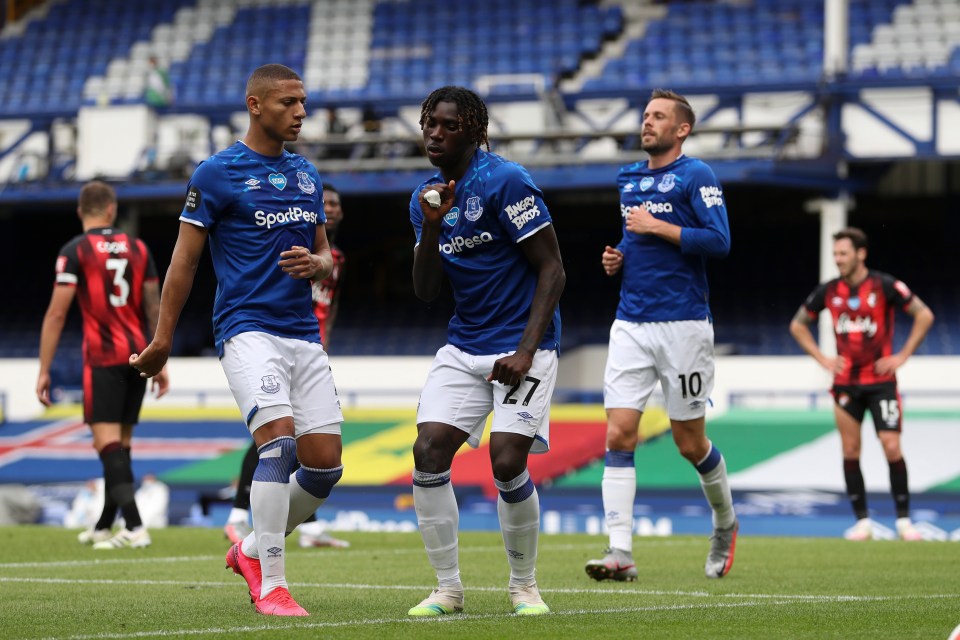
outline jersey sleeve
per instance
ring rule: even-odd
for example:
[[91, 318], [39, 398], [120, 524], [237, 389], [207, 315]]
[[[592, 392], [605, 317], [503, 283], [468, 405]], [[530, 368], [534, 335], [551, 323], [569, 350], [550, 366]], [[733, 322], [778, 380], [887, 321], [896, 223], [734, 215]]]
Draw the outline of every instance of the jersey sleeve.
[[230, 181], [225, 169], [220, 163], [213, 159], [209, 159], [198, 166], [188, 184], [186, 201], [179, 220], [205, 228], [209, 228], [216, 224], [220, 216], [231, 200]]
[[62, 247], [58, 255], [55, 266], [55, 281], [57, 285], [65, 285], [76, 286], [79, 281], [80, 267], [77, 249], [78, 242], [75, 240], [68, 243]]
[[698, 163], [690, 173], [687, 187], [691, 205], [700, 227], [684, 227], [681, 232], [681, 249], [683, 253], [701, 255], [713, 258], [722, 258], [729, 254], [730, 246], [729, 223], [721, 186], [712, 170], [706, 164]]
[[498, 207], [497, 215], [501, 225], [515, 242], [520, 242], [553, 222], [542, 196], [541, 192], [525, 169], [516, 163], [506, 163], [497, 170], [496, 180], [490, 183], [495, 192], [487, 200]]
[[804, 307], [811, 318], [815, 318], [819, 313], [825, 309], [826, 292], [827, 288], [826, 283], [821, 283], [809, 294], [803, 304]]
[[904, 282], [886, 274], [881, 274], [881, 280], [882, 286], [885, 297], [889, 300], [891, 305], [905, 310], [910, 303], [914, 299], [914, 294]]

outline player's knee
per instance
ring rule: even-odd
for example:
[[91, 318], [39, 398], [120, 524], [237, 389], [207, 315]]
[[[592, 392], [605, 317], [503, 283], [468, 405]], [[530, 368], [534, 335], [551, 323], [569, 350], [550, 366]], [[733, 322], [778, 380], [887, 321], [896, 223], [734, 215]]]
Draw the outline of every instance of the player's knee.
[[259, 447], [259, 461], [254, 474], [254, 481], [263, 482], [270, 482], [287, 483], [297, 464], [296, 447], [295, 439], [290, 436], [283, 436], [270, 441]]
[[428, 473], [440, 473], [450, 469], [456, 450], [441, 435], [429, 433], [422, 429], [413, 446], [413, 455], [416, 469]]
[[493, 475], [495, 479], [501, 482], [507, 482], [519, 476], [523, 472], [526, 467], [526, 455], [520, 458], [501, 455], [491, 461], [492, 463]]
[[343, 476], [343, 465], [330, 469], [315, 469], [304, 467], [300, 467], [296, 472], [296, 479], [299, 485], [307, 492], [319, 499], [326, 499], [330, 494], [333, 488]]

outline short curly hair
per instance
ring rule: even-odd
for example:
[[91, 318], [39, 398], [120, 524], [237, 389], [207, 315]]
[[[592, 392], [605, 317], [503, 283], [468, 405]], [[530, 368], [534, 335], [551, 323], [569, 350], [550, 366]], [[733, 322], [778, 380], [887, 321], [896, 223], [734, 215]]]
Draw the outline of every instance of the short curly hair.
[[468, 134], [478, 147], [483, 146], [489, 151], [488, 127], [489, 119], [487, 108], [482, 99], [474, 92], [467, 88], [456, 86], [444, 86], [433, 91], [423, 102], [419, 124], [422, 129], [427, 118], [434, 110], [439, 102], [450, 102], [457, 105], [458, 117], [460, 129]]

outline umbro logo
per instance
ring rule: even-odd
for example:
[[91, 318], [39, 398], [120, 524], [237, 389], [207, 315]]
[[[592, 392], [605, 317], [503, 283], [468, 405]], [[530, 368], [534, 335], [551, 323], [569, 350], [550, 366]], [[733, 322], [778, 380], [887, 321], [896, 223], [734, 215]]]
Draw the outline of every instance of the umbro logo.
[[282, 555], [283, 549], [279, 547], [274, 546], [267, 549], [268, 554], [269, 552], [269, 557], [279, 557]]
[[260, 180], [255, 178], [251, 178], [243, 183], [247, 186], [247, 190], [256, 190], [260, 189]]
[[523, 559], [524, 555], [523, 553], [515, 550], [509, 549], [507, 549], [507, 552], [512, 558], [517, 559]]

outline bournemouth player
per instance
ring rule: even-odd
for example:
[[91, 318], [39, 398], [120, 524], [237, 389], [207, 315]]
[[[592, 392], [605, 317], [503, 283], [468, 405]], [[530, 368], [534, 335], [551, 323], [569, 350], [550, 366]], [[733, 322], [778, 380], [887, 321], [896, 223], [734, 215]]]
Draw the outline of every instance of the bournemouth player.
[[654, 90], [643, 114], [642, 147], [650, 159], [622, 168], [618, 177], [623, 234], [617, 247], [606, 246], [600, 261], [608, 277], [622, 272], [620, 300], [611, 330], [604, 380], [604, 403], [607, 415], [606, 455], [601, 493], [610, 543], [604, 558], [588, 561], [585, 571], [596, 580], [636, 580], [637, 570], [632, 557], [633, 509], [636, 490], [635, 451], [642, 412], [658, 381], [662, 388], [674, 442], [680, 454], [696, 469], [704, 495], [712, 510], [713, 533], [704, 571], [708, 578], [722, 578], [732, 567], [738, 528], [723, 455], [706, 436], [705, 411], [714, 383], [714, 335], [706, 270], [707, 259], [726, 257], [730, 247], [729, 228], [722, 187], [707, 163], [684, 155], [681, 147], [695, 124], [695, 115], [686, 98], [669, 90]]
[[[863, 477], [860, 466], [861, 424], [867, 410], [871, 413], [874, 425], [889, 465], [890, 482], [897, 515], [896, 530], [903, 540], [918, 540], [922, 538], [910, 521], [907, 469], [901, 449], [902, 410], [895, 373], [921, 344], [934, 320], [933, 312], [903, 282], [887, 274], [869, 269], [865, 264], [868, 242], [866, 234], [862, 230], [850, 227], [835, 234], [833, 253], [840, 277], [821, 284], [810, 294], [790, 323], [790, 332], [804, 350], [833, 375], [834, 414], [842, 445], [844, 476], [848, 494], [857, 522], [846, 534], [847, 539], [864, 540], [872, 538], [872, 524], [869, 518]], [[822, 353], [809, 328], [823, 309], [830, 309], [836, 339], [837, 357], [831, 357]], [[913, 326], [900, 352], [893, 353], [894, 316], [898, 307], [913, 317]]]
[[[98, 180], [83, 185], [79, 195], [78, 212], [84, 231], [61, 248], [56, 265], [56, 284], [42, 326], [40, 350], [40, 369], [36, 390], [41, 404], [51, 406], [50, 369], [70, 306], [76, 296], [81, 309], [83, 332], [83, 388], [84, 420], [90, 426], [104, 472], [105, 500], [101, 517], [93, 528], [80, 534], [80, 542], [93, 543], [95, 549], [135, 548], [148, 546], [151, 542], [148, 531], [143, 526], [134, 498], [134, 478], [131, 465], [130, 450], [133, 427], [137, 423], [147, 383], [128, 365], [129, 354], [143, 349], [156, 329], [159, 297], [156, 267], [148, 249], [142, 241], [114, 227], [117, 211], [117, 199], [112, 187]], [[160, 371], [152, 384], [158, 398], [167, 392], [168, 385], [166, 371]], [[119, 507], [126, 527], [115, 534], [110, 530]]]
[[566, 281], [553, 223], [540, 192], [524, 168], [480, 148], [487, 143], [488, 110], [473, 91], [459, 87], [443, 87], [432, 92], [422, 104], [420, 122], [427, 156], [439, 172], [415, 189], [408, 208], [416, 236], [413, 278], [416, 295], [427, 302], [438, 296], [445, 273], [453, 290], [456, 310], [448, 326], [448, 342], [437, 354], [422, 391], [417, 416], [418, 436], [414, 445], [413, 493], [418, 521], [427, 555], [438, 577], [439, 587], [408, 613], [414, 616], [438, 616], [463, 609], [463, 593], [458, 560], [458, 505], [450, 482], [452, 458], [465, 442], [478, 447], [489, 413], [493, 413], [489, 450], [498, 494], [498, 513], [510, 571], [508, 588], [514, 612], [521, 615], [538, 615], [550, 612], [540, 596], [535, 577], [540, 512], [538, 495], [527, 469], [527, 454], [547, 451], [550, 402], [556, 379], [560, 333], [559, 299]]
[[300, 76], [284, 65], [270, 64], [257, 68], [248, 79], [245, 95], [250, 124], [244, 139], [202, 163], [190, 178], [177, 241], [161, 296], [158, 329], [153, 342], [130, 362], [147, 377], [158, 373], [168, 357], [176, 323], [191, 288], [199, 260], [208, 238], [218, 284], [213, 321], [216, 345], [226, 377], [260, 454], [250, 493], [254, 531], [228, 551], [226, 565], [245, 578], [258, 613], [283, 616], [308, 616], [289, 594], [285, 574], [285, 537], [324, 502], [342, 475], [340, 426], [343, 420], [328, 358], [320, 342], [317, 321], [311, 310], [311, 281], [326, 279], [333, 264], [323, 223], [322, 184], [314, 167], [302, 157], [284, 150], [284, 142], [297, 140], [305, 114], [306, 93]]

